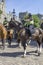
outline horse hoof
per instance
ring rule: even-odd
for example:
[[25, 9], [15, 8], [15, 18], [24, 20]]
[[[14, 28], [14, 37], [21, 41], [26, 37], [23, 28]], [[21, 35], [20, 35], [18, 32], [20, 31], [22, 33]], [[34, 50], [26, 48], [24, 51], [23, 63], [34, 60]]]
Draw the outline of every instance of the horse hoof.
[[19, 48], [22, 48], [20, 47], [22, 46], [18, 45]]
[[23, 57], [25, 58], [26, 56], [24, 53]]
[[39, 52], [37, 51], [36, 49], [35, 53]]
[[20, 45], [19, 48], [21, 48]]
[[41, 53], [38, 53], [38, 55], [39, 57]]

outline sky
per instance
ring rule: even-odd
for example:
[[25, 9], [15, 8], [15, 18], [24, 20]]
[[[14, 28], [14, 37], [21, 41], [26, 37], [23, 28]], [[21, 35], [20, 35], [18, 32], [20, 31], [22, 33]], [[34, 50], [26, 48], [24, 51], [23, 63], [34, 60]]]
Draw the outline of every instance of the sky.
[[6, 12], [12, 11], [10, 12], [12, 12], [14, 8], [17, 16], [19, 12], [24, 12], [28, 11], [30, 13], [35, 14], [39, 13], [43, 14], [43, 0], [6, 0]]

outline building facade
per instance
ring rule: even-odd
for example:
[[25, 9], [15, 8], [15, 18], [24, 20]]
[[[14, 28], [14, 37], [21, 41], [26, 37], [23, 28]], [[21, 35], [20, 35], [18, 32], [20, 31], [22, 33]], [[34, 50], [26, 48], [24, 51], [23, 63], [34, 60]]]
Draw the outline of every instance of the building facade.
[[27, 12], [21, 12], [19, 13], [19, 17], [22, 21], [24, 17], [25, 16], [29, 13]]
[[0, 0], [0, 11], [3, 13], [0, 13], [0, 23], [3, 23], [4, 19], [6, 15], [5, 8], [5, 0]]
[[9, 22], [12, 17], [12, 13], [11, 12], [7, 13], [6, 14], [5, 8], [6, 10], [5, 0], [0, 0], [0, 11], [2, 11], [2, 13], [0, 15], [0, 23], [4, 24], [3, 23], [4, 19], [5, 21], [5, 16]]
[[[4, 24], [3, 23], [4, 19], [5, 21], [5, 16], [9, 22], [11, 19], [12, 18], [13, 18], [15, 12], [14, 11], [12, 12], [6, 13], [5, 9], [6, 9], [5, 1], [7, 0], [0, 0], [0, 11], [2, 11], [2, 13], [0, 15], [0, 23]], [[15, 20], [19, 21], [20, 22], [19, 16], [18, 18], [15, 14]]]

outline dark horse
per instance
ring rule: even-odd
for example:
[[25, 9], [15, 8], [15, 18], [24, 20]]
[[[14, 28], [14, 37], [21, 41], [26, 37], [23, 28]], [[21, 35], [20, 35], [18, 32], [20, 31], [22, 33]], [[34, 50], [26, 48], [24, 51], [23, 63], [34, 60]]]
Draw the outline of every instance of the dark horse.
[[30, 40], [31, 36], [30, 38], [31, 34], [29, 29], [22, 28], [19, 32], [18, 35], [18, 43], [22, 42], [20, 43], [22, 44], [24, 51], [24, 56], [26, 56], [26, 53], [27, 41]]
[[22, 47], [23, 45], [24, 53], [24, 57], [26, 54], [26, 52], [27, 40], [29, 40], [31, 35], [30, 30], [24, 27], [23, 26], [22, 24], [16, 21], [13, 21], [9, 22], [9, 27], [11, 28], [15, 28], [16, 29], [17, 37], [17, 41], [20, 46], [20, 41], [21, 43]]
[[14, 22], [10, 22], [9, 26], [10, 24], [11, 28], [15, 28], [17, 32], [17, 41], [19, 45], [21, 41], [21, 45], [22, 44], [24, 51], [24, 57], [26, 55], [26, 51], [27, 41], [31, 39], [32, 37], [32, 39], [37, 41], [38, 48], [37, 51], [34, 51], [38, 53], [38, 55], [40, 55], [42, 46], [43, 33], [43, 30], [40, 28], [34, 28], [34, 32], [35, 31], [31, 36], [31, 34], [30, 30], [24, 27], [22, 27], [24, 26], [18, 23], [16, 22], [18, 21], [13, 21]]

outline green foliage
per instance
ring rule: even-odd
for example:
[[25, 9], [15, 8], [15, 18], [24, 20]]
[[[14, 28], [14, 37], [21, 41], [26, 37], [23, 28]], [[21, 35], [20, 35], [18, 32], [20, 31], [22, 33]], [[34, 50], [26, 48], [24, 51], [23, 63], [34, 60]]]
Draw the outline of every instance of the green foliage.
[[33, 17], [34, 23], [35, 28], [36, 27], [40, 27], [39, 22], [40, 24], [40, 20], [38, 16], [36, 15], [31, 16]]
[[40, 27], [39, 23], [34, 23], [34, 26], [39, 28]]
[[[40, 20], [38, 16], [36, 15], [32, 15], [32, 17], [34, 21], [34, 26], [36, 27], [40, 27], [40, 26], [39, 23], [40, 25]], [[25, 21], [24, 27], [25, 26], [26, 26], [30, 25], [31, 21]], [[24, 20], [29, 19], [29, 14], [27, 14], [24, 18]]]
[[2, 10], [0, 10], [0, 17], [1, 19]]
[[2, 14], [2, 11], [0, 9], [0, 14]]

